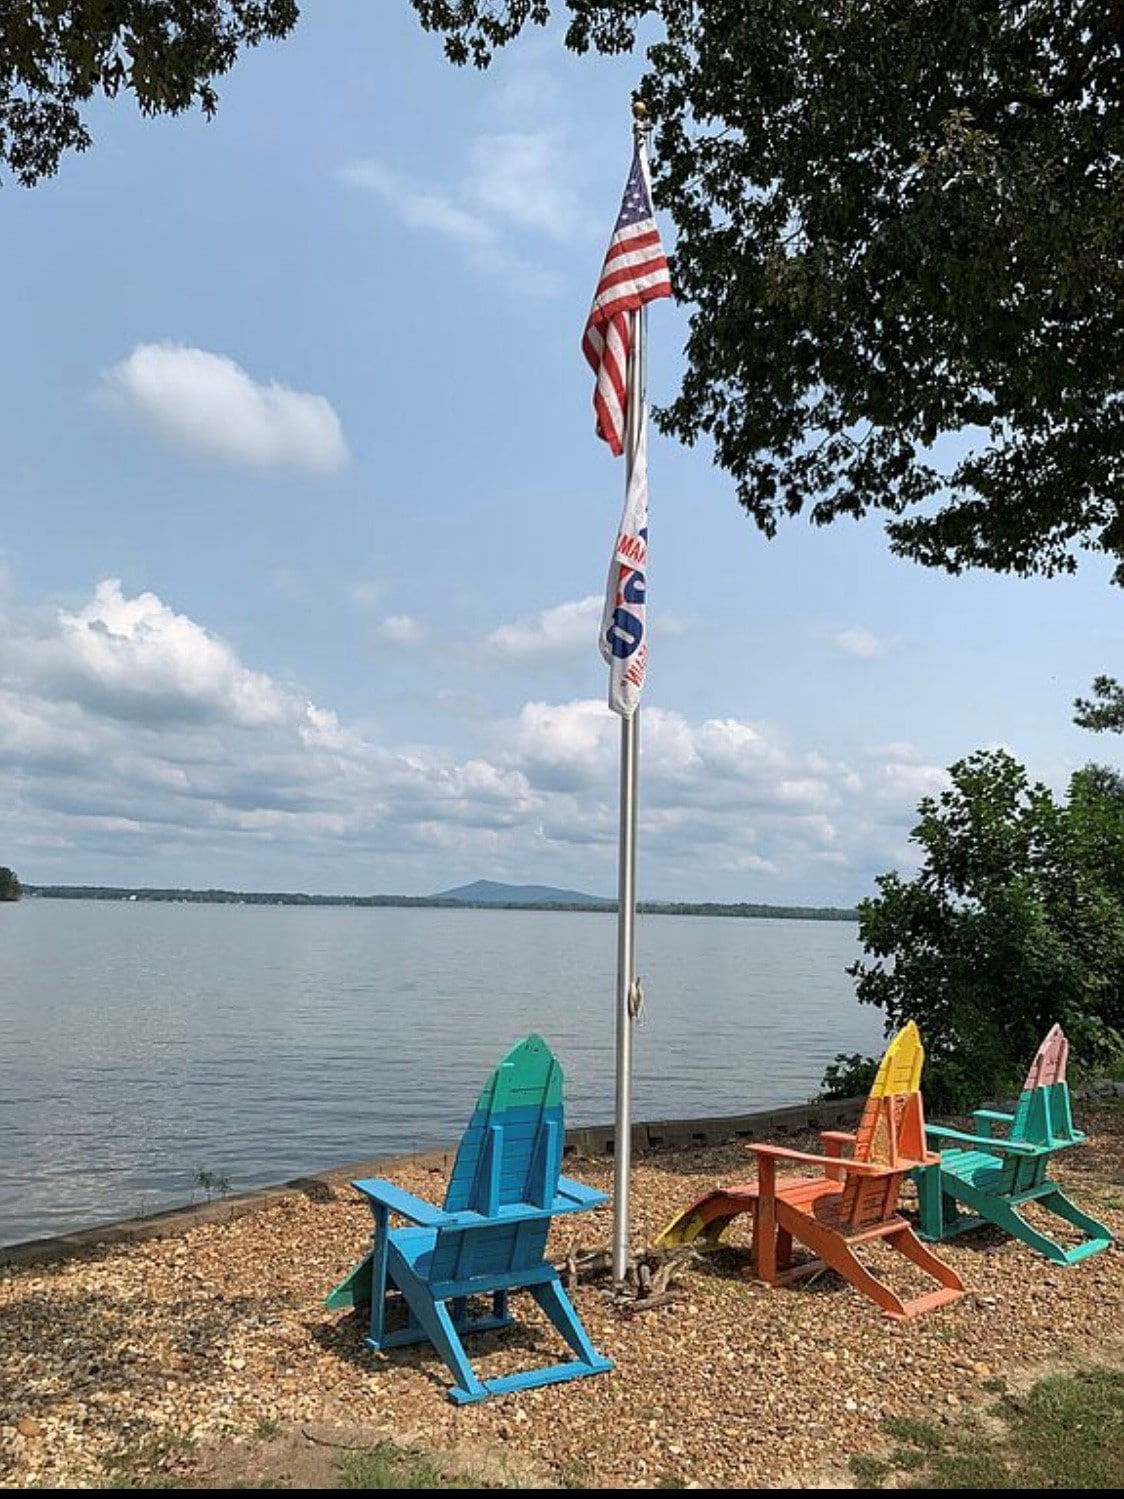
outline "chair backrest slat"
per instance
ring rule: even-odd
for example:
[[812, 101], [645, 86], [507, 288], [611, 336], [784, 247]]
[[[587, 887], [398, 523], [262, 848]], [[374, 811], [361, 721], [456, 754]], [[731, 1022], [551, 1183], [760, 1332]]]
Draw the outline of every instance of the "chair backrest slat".
[[522, 1204], [542, 1209], [551, 1207], [557, 1194], [564, 1143], [563, 1080], [561, 1068], [543, 1038], [532, 1034], [516, 1045], [501, 1061], [485, 1084], [459, 1146], [445, 1197], [444, 1207], [451, 1212], [472, 1211], [497, 1220], [496, 1227], [441, 1231], [428, 1269], [431, 1280], [452, 1280], [480, 1274], [496, 1274], [541, 1256], [549, 1223], [525, 1224], [518, 1234], [509, 1221], [497, 1218], [500, 1208]]
[[854, 1227], [864, 1227], [883, 1220], [897, 1210], [901, 1181], [906, 1171], [925, 1158], [923, 1105], [919, 1084], [925, 1054], [915, 1022], [909, 1021], [890, 1042], [882, 1058], [857, 1130], [853, 1159], [900, 1169], [902, 1174], [880, 1180], [861, 1178], [856, 1174], [848, 1174], [839, 1205], [840, 1218]]

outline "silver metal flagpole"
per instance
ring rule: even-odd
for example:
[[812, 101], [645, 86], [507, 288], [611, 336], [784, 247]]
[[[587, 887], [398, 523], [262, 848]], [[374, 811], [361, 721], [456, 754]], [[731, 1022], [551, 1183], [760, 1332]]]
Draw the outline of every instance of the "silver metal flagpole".
[[[614, 1206], [612, 1272], [615, 1284], [624, 1282], [632, 1262], [630, 1235], [631, 1099], [632, 1026], [641, 1006], [641, 991], [635, 968], [636, 841], [640, 709], [638, 704], [631, 715], [621, 719], [616, 1042], [616, 1105], [614, 1139]], [[625, 492], [627, 496], [646, 417], [646, 306], [642, 306], [631, 313], [632, 329], [628, 373]], [[649, 127], [644, 106], [638, 101], [633, 106], [635, 139], [642, 156], [646, 153], [646, 139]]]

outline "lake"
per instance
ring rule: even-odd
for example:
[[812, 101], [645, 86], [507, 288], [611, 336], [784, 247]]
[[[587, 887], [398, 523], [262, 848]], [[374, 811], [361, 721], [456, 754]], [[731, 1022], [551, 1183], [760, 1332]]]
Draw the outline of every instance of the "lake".
[[[243, 1191], [381, 1155], [441, 1147], [458, 1139], [486, 1075], [508, 1047], [534, 1029], [546, 1038], [564, 1068], [568, 1124], [609, 1124], [614, 1116], [616, 913], [381, 907], [304, 907], [29, 899], [0, 908], [0, 1244], [66, 1232], [201, 1199], [200, 1170]], [[720, 1116], [806, 1101], [837, 1052], [881, 1050], [881, 1012], [858, 1004], [845, 968], [861, 951], [851, 922], [651, 915], [637, 918], [637, 964], [646, 1004], [633, 1041], [633, 1120]]]

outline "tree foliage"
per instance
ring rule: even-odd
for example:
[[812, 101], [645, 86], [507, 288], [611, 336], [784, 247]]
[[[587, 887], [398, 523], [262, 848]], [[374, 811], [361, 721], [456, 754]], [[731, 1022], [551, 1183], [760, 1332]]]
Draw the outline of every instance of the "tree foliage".
[[955, 574], [972, 565], [1021, 574], [1073, 571], [1082, 547], [1117, 558], [1116, 582], [1124, 582], [1124, 406], [1120, 393], [1124, 359], [1124, 124], [1121, 113], [1123, 0], [689, 0], [411, 0], [425, 28], [443, 33], [449, 58], [485, 67], [494, 50], [555, 13], [567, 17], [566, 46], [618, 53], [634, 46], [639, 23], [658, 31], [640, 89], [655, 122], [655, 193], [677, 229], [672, 278], [679, 298], [692, 307], [686, 371], [677, 400], [654, 415], [663, 430], [690, 443], [708, 437], [749, 515], [770, 536], [783, 516], [806, 513], [816, 524], [881, 511], [895, 552]]
[[911, 881], [892, 871], [877, 878], [878, 895], [859, 903], [859, 927], [866, 958], [851, 966], [859, 1000], [883, 1010], [887, 1036], [911, 1019], [917, 1022], [928, 1053], [925, 1093], [935, 1103], [965, 1106], [1018, 1085], [1043, 1036], [1056, 1021], [1067, 1032], [1077, 1061], [1093, 1068], [1119, 1056], [1124, 1032], [1124, 780], [1112, 769], [1090, 765], [1072, 776], [1066, 799], [1059, 801], [1005, 751], [979, 751], [950, 767], [951, 788], [922, 802], [911, 839], [924, 853], [921, 869]]
[[1094, 731], [1124, 732], [1124, 688], [1114, 679], [1106, 675], [1101, 675], [1094, 678], [1092, 699], [1076, 699], [1074, 705], [1076, 711], [1074, 721], [1078, 726]]
[[300, 15], [296, 0], [0, 0], [0, 160], [26, 187], [54, 174], [65, 151], [85, 151], [92, 142], [81, 108], [97, 93], [113, 99], [122, 89], [133, 94], [142, 114], [181, 113], [197, 104], [209, 116], [214, 114], [218, 99], [213, 80], [229, 71], [242, 48], [288, 35]]
[[13, 870], [6, 866], [0, 866], [0, 901], [15, 901], [20, 899], [22, 894], [22, 888], [20, 880]]

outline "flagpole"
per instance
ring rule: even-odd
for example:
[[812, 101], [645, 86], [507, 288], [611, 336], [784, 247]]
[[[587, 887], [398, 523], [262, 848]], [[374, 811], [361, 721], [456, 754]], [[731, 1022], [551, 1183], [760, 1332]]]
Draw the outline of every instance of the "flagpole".
[[[616, 1037], [616, 1104], [614, 1138], [614, 1205], [612, 1259], [612, 1276], [617, 1285], [625, 1280], [632, 1261], [630, 1235], [631, 1109], [632, 1026], [640, 1007], [641, 993], [635, 966], [636, 841], [640, 709], [638, 704], [631, 715], [621, 718]], [[632, 329], [629, 352], [625, 491], [627, 496], [646, 418], [646, 307], [642, 305], [631, 313]], [[640, 153], [645, 156], [648, 127], [644, 105], [637, 100], [633, 106], [635, 140]]]

